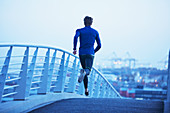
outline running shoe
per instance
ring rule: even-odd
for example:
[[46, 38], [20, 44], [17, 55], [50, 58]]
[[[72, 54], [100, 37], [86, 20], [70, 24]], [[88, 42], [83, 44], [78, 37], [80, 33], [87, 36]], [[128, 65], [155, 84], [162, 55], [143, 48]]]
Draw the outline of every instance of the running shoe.
[[78, 79], [78, 82], [81, 83], [84, 78], [85, 74], [85, 73], [84, 69], [81, 69], [80, 71], [80, 75]]
[[85, 95], [88, 96], [89, 95], [89, 91], [85, 92]]

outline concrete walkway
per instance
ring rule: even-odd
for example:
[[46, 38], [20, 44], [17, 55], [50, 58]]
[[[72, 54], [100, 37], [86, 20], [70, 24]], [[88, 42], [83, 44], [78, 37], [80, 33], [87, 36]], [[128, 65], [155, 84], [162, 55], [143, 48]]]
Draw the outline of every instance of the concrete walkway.
[[159, 101], [143, 100], [124, 99], [119, 99], [117, 98], [113, 99], [95, 98], [78, 98], [76, 99], [65, 99], [67, 100], [56, 101], [56, 102], [40, 108], [32, 111], [29, 113], [163, 113], [163, 105], [164, 107], [163, 101]]
[[42, 95], [37, 95], [31, 96], [24, 101], [14, 101], [2, 103], [0, 103], [0, 113], [21, 113], [21, 112], [25, 113], [38, 108], [49, 104], [54, 102], [57, 101], [64, 99], [77, 98], [88, 98], [86, 97], [81, 95], [70, 93], [48, 93], [50, 94]]

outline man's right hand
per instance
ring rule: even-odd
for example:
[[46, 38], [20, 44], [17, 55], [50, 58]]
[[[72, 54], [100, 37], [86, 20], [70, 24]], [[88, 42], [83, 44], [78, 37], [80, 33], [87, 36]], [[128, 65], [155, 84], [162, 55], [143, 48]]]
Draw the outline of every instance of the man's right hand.
[[77, 54], [77, 50], [73, 50], [73, 54], [76, 55]]

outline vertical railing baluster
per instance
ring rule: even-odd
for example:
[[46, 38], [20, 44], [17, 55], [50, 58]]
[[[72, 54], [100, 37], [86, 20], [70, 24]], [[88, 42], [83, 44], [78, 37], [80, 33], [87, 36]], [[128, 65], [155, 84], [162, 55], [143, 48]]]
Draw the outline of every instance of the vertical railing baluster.
[[108, 94], [108, 98], [111, 98], [111, 87], [109, 85]]
[[113, 98], [119, 96], [115, 93], [113, 93]]
[[109, 94], [109, 88], [108, 83], [105, 88], [105, 93], [104, 97], [107, 98], [108, 98]]
[[102, 98], [105, 96], [106, 86], [105, 80], [103, 80], [102, 85], [102, 87], [100, 89], [100, 93], [99, 97]]
[[28, 71], [27, 80], [26, 85], [27, 83], [26, 92], [26, 97], [29, 96], [30, 92], [30, 90], [32, 83], [31, 85], [33, 76], [36, 60], [37, 58], [38, 48], [39, 47], [37, 47], [32, 58], [31, 63], [28, 69], [30, 69]]
[[82, 81], [80, 84], [79, 82], [78, 94], [83, 95], [84, 95], [84, 83]]
[[111, 89], [113, 88], [110, 88], [109, 93], [109, 98], [114, 98], [113, 95], [115, 92]]
[[96, 82], [95, 80], [96, 84], [94, 90], [93, 97], [97, 98], [99, 96], [100, 92], [101, 83], [101, 79], [99, 75], [98, 74], [97, 78]]
[[76, 87], [78, 79], [78, 75], [80, 68], [80, 61], [78, 59], [78, 64], [77, 64], [75, 76], [74, 80], [75, 82], [75, 91], [76, 89], [77, 85]]
[[70, 54], [69, 54], [66, 61], [63, 72], [62, 86], [62, 92], [64, 92], [65, 83], [66, 81], [65, 82], [66, 79], [68, 68], [70, 56]]
[[107, 87], [108, 84], [105, 80], [104, 85], [103, 97], [106, 97], [106, 93], [108, 89], [107, 90], [108, 86]]
[[5, 59], [4, 64], [1, 71], [0, 76], [0, 103], [2, 100], [2, 96], [4, 92], [5, 82], [7, 75], [8, 70], [11, 57], [12, 52], [12, 48], [14, 47], [10, 46], [10, 48], [7, 53], [7, 55]]
[[93, 94], [94, 83], [94, 79], [95, 73], [93, 69], [92, 69], [91, 73], [89, 77], [90, 78], [89, 81], [89, 92], [90, 92], [89, 96], [91, 97]]
[[51, 84], [52, 76], [54, 68], [56, 56], [57, 50], [55, 50], [54, 54], [53, 52], [53, 57], [52, 57], [49, 69], [49, 75], [48, 79], [47, 92], [50, 92]]
[[112, 98], [112, 90], [110, 86], [109, 90], [109, 94], [108, 98]]
[[41, 81], [39, 87], [41, 88], [39, 88], [37, 93], [40, 94], [46, 94], [47, 92], [47, 86], [48, 80], [48, 76], [49, 62], [50, 53], [50, 49], [48, 47], [48, 51], [46, 52], [45, 61], [43, 67], [41, 79]]
[[[110, 94], [110, 98], [114, 98], [114, 97], [115, 91], [114, 93], [112, 89], [111, 88]], [[117, 96], [116, 95], [116, 97], [117, 97]]]
[[69, 82], [68, 87], [66, 90], [66, 92], [74, 93], [75, 91], [77, 80], [76, 82], [78, 72], [77, 69], [78, 68], [79, 68], [79, 66], [77, 67], [76, 65], [77, 59], [75, 56], [74, 62], [72, 68], [72, 74], [71, 74]]
[[57, 77], [57, 81], [55, 89], [54, 87], [54, 92], [59, 93], [64, 92], [64, 88], [66, 75], [67, 70], [68, 66], [68, 61], [69, 63], [70, 54], [67, 58], [66, 65], [65, 64], [65, 52], [63, 52], [62, 58], [60, 64], [58, 75], [60, 76]]
[[22, 78], [18, 80], [18, 83], [19, 87], [16, 87], [16, 92], [17, 92], [14, 96], [14, 100], [25, 100], [26, 94], [26, 84], [27, 76], [28, 62], [29, 51], [29, 47], [27, 47], [25, 51], [22, 64], [21, 69], [19, 76], [20, 77]]

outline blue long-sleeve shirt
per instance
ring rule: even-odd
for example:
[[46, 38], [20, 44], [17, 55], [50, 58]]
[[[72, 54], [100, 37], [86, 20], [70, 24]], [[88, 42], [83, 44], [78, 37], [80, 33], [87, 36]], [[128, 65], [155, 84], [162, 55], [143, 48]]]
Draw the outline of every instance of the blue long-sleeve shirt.
[[[101, 47], [101, 43], [99, 35], [99, 33], [94, 29], [89, 26], [86, 26], [86, 27], [79, 29], [76, 30], [76, 33], [74, 37], [74, 46], [73, 50], [76, 50], [78, 37], [80, 37], [80, 44], [79, 51], [79, 55], [83, 55], [88, 54], [94, 55], [94, 53], [96, 53]], [[97, 45], [97, 46], [94, 50], [94, 45], [96, 39]]]

